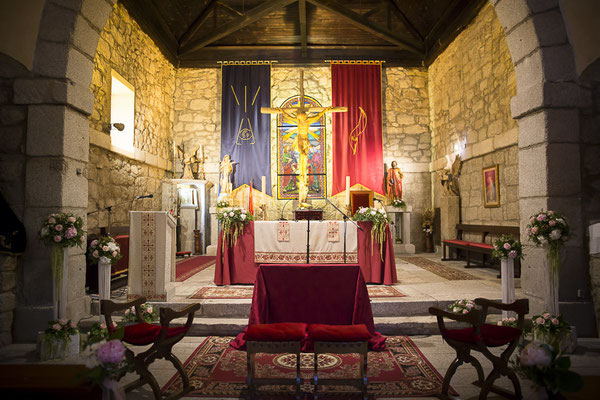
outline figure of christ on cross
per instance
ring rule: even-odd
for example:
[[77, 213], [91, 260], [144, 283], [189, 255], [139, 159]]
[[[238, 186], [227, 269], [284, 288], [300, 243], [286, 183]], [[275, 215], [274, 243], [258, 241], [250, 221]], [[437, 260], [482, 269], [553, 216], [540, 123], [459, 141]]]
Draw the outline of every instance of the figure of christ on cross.
[[303, 83], [303, 72], [301, 69], [300, 74], [300, 98], [298, 107], [282, 108], [278, 107], [274, 108], [261, 107], [261, 113], [282, 114], [286, 122], [296, 124], [296, 127], [287, 133], [284, 138], [289, 138], [296, 131], [296, 136], [293, 143], [293, 148], [299, 153], [297, 182], [299, 197], [299, 208], [308, 208], [312, 207], [306, 201], [308, 194], [308, 153], [311, 147], [309, 139], [310, 129], [310, 125], [319, 120], [326, 112], [347, 112], [347, 107], [305, 107]]

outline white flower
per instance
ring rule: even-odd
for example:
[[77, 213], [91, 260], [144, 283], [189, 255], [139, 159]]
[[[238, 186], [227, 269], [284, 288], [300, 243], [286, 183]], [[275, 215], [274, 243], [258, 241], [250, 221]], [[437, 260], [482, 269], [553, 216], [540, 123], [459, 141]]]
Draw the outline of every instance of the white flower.
[[359, 211], [362, 215], [363, 214], [368, 210], [365, 208], [360, 208]]
[[246, 219], [246, 214], [241, 214], [240, 217], [242, 220], [242, 221]]
[[41, 230], [41, 234], [42, 236], [46, 236], [48, 234], [48, 230], [47, 227], [43, 227]]
[[556, 240], [560, 239], [561, 235], [560, 231], [555, 229], [556, 230], [551, 231], [550, 235], [550, 239], [555, 240]]
[[106, 263], [110, 263], [110, 259], [108, 257], [102, 256], [101, 255], [100, 260], [101, 262]]
[[385, 213], [384, 209], [379, 209], [379, 211], [381, 214], [385, 214]]
[[521, 352], [520, 359], [520, 364], [527, 366], [535, 366], [539, 368], [546, 367], [550, 365], [552, 361], [552, 355], [541, 343], [533, 342], [524, 347]]
[[372, 215], [376, 215], [376, 211], [375, 210], [371, 210], [370, 214]]
[[540, 236], [537, 237], [538, 240], [542, 245], [547, 243], [547, 241], [544, 237], [540, 235]]
[[232, 210], [230, 213], [229, 211], [229, 216], [232, 217], [234, 216], [234, 212]]

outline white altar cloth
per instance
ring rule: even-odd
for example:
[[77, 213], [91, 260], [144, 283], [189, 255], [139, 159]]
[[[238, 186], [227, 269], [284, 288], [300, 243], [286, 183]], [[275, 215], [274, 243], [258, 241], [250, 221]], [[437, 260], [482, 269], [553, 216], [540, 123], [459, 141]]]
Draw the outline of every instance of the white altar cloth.
[[[255, 263], [280, 263], [284, 264], [295, 263], [305, 263], [307, 250], [306, 244], [307, 236], [307, 221], [254, 221], [255, 250]], [[310, 263], [344, 263], [344, 221], [310, 221]], [[357, 242], [357, 227], [349, 221], [346, 228], [346, 263], [358, 263]], [[286, 238], [289, 230], [289, 238]]]

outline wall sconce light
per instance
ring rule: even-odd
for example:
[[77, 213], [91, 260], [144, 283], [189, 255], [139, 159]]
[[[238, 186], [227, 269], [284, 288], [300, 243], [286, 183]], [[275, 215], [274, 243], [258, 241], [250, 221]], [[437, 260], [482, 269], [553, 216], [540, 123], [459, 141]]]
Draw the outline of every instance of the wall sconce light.
[[103, 131], [106, 133], [110, 133], [111, 130], [115, 130], [115, 129], [119, 131], [123, 131], [125, 127], [125, 124], [121, 123], [111, 123], [113, 124], [108, 123], [104, 123], [103, 126]]

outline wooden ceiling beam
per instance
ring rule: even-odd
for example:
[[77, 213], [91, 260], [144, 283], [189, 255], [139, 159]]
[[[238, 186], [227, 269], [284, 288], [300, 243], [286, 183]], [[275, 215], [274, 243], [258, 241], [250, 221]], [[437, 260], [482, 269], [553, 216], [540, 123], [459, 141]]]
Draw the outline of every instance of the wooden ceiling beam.
[[218, 5], [226, 9], [230, 14], [239, 16], [243, 16], [244, 14], [231, 6], [222, 1], [217, 1]]
[[306, 0], [298, 0], [299, 10], [299, 19], [300, 31], [301, 51], [302, 57], [307, 57], [307, 35], [306, 12]]
[[213, 10], [216, 6], [217, 0], [211, 0], [204, 8], [183, 35], [179, 39], [179, 44], [180, 46], [186, 43], [196, 34], [200, 27], [208, 18]]
[[179, 54], [185, 54], [204, 47], [232, 33], [237, 31], [274, 11], [290, 4], [298, 0], [271, 0], [264, 2], [250, 10], [241, 17], [235, 19], [221, 26], [214, 30], [209, 34], [199, 38], [189, 40], [189, 42], [180, 46]]
[[399, 0], [392, 0], [398, 15], [402, 23], [409, 31], [412, 35], [420, 41], [423, 42], [424, 38], [418, 31], [404, 13], [401, 7]]
[[323, 8], [343, 18], [352, 24], [363, 30], [368, 32], [395, 45], [406, 49], [414, 53], [422, 56], [424, 52], [423, 44], [420, 42], [403, 38], [396, 35], [384, 28], [375, 25], [361, 15], [333, 0], [306, 0], [309, 2], [318, 7]]

